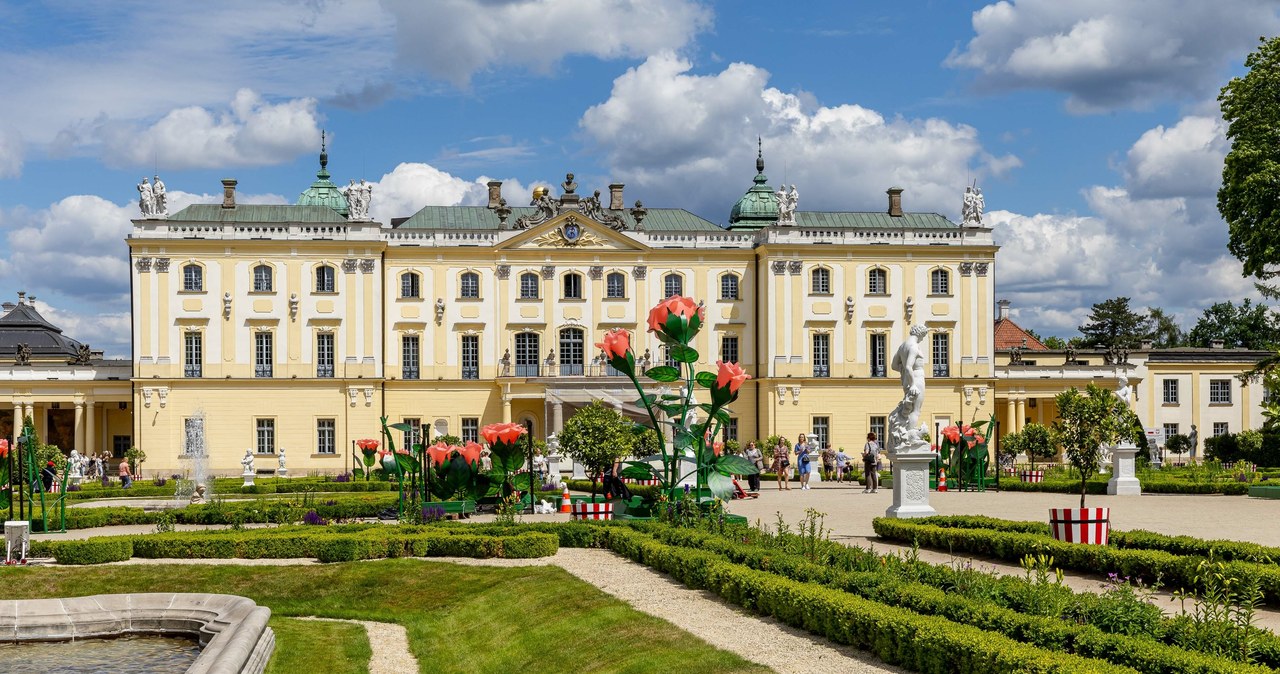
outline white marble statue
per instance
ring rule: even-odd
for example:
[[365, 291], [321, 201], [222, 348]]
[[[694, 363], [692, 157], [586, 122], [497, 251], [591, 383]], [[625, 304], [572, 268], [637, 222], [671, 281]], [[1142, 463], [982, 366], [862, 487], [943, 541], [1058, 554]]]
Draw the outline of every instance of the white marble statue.
[[69, 477], [73, 480], [79, 480], [84, 478], [84, 474], [85, 460], [76, 449], [72, 449], [68, 459]]
[[247, 449], [244, 456], [241, 461], [243, 468], [244, 466], [243, 474], [247, 476], [256, 474], [254, 462], [255, 461], [252, 448]]
[[904, 397], [890, 416], [889, 434], [895, 448], [909, 448], [923, 441], [923, 435], [928, 432], [920, 423], [920, 415], [923, 407], [925, 394], [925, 360], [921, 347], [921, 343], [928, 330], [924, 325], [916, 325], [911, 328], [909, 335], [900, 345], [896, 351], [891, 364], [893, 370], [900, 373]]
[[369, 209], [372, 192], [372, 185], [362, 179], [357, 185], [354, 180], [349, 181], [349, 185], [342, 190], [348, 201], [348, 219], [355, 221], [369, 220]]
[[962, 205], [962, 224], [966, 226], [978, 226], [982, 225], [982, 219], [985, 207], [985, 200], [982, 194], [981, 189], [975, 186], [966, 187]]
[[202, 504], [206, 502], [206, 497], [205, 495], [207, 487], [203, 484], [197, 484], [189, 500], [189, 504]]
[[152, 215], [161, 218], [168, 218], [167, 205], [167, 191], [165, 185], [157, 174], [153, 179], [152, 187], [153, 201]]
[[153, 216], [155, 206], [153, 190], [151, 185], [146, 177], [143, 177], [141, 182], [136, 186], [139, 193], [139, 207], [143, 218], [149, 218]]
[[795, 225], [795, 213], [798, 202], [798, 193], [795, 185], [793, 184], [788, 192], [786, 185], [782, 185], [775, 193], [778, 203], [779, 213], [778, 224], [783, 225]]
[[1127, 408], [1131, 406], [1131, 390], [1126, 372], [1122, 371], [1119, 375], [1118, 384], [1116, 395], [1124, 404]]
[[287, 475], [286, 458], [285, 450], [282, 446], [279, 451], [278, 456], [278, 465], [277, 474], [282, 476]]

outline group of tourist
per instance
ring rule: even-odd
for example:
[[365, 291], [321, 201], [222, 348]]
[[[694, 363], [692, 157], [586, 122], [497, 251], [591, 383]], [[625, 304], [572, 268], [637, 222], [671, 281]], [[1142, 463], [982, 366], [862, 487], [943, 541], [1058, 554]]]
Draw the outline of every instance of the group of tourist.
[[[790, 490], [792, 473], [794, 469], [802, 490], [810, 490], [810, 478], [816, 465], [820, 462], [823, 479], [841, 483], [857, 480], [857, 463], [841, 448], [837, 449], [830, 446], [820, 448], [816, 442], [811, 442], [808, 435], [800, 434], [792, 448], [782, 438], [766, 453], [753, 441], [748, 443], [743, 453], [744, 457], [756, 466], [758, 473], [747, 477], [751, 491], [760, 491], [760, 474], [768, 470], [776, 474], [777, 490]], [[861, 457], [864, 492], [876, 493], [879, 485], [878, 473], [881, 468], [881, 450], [875, 433], [868, 433]]]

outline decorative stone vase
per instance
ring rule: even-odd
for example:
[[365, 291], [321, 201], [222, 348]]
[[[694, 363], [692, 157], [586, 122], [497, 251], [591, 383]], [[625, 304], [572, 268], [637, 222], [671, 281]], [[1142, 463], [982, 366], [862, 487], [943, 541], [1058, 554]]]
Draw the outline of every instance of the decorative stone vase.
[[1025, 470], [1019, 472], [1018, 475], [1020, 481], [1030, 483], [1043, 483], [1045, 471], [1041, 470]]
[[572, 503], [572, 519], [581, 520], [613, 520], [613, 503], [609, 502], [591, 502], [591, 503], [581, 501]]
[[1109, 508], [1051, 508], [1049, 522], [1053, 538], [1061, 542], [1105, 545], [1109, 542]]

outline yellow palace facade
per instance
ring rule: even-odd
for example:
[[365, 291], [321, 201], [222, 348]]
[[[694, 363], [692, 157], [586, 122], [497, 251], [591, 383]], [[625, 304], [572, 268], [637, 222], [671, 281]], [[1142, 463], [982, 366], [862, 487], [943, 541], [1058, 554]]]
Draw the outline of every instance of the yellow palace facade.
[[870, 431], [882, 435], [886, 417], [901, 397], [900, 383], [887, 364], [913, 323], [928, 326], [929, 384], [925, 413], [935, 423], [988, 418], [996, 407], [993, 324], [996, 247], [988, 227], [958, 225], [937, 214], [904, 212], [901, 189], [890, 188], [885, 212], [805, 212], [768, 186], [761, 158], [751, 187], [721, 225], [684, 210], [624, 204], [622, 185], [580, 192], [571, 174], [559, 188], [537, 190], [531, 207], [508, 208], [499, 183], [491, 183], [488, 206], [428, 207], [385, 224], [366, 219], [368, 192], [351, 200], [330, 182], [323, 153], [317, 179], [293, 206], [238, 204], [235, 180], [224, 181], [223, 203], [192, 205], [171, 216], [138, 219], [128, 240], [133, 278], [133, 435], [151, 470], [180, 469], [189, 429], [202, 425], [213, 471], [238, 473], [246, 448], [258, 455], [260, 467], [285, 450], [291, 474], [346, 471], [355, 439], [379, 436], [379, 418], [408, 422], [424, 440], [446, 433], [474, 440], [482, 426], [503, 420], [525, 423], [541, 438], [559, 430], [575, 410], [597, 399], [633, 415], [636, 395], [628, 380], [606, 365], [594, 345], [609, 328], [629, 329], [638, 359], [651, 366], [665, 362], [666, 352], [644, 329], [649, 307], [671, 294], [688, 295], [706, 303], [707, 319], [695, 345], [707, 370], [718, 360], [739, 361], [754, 378], [744, 386], [725, 434], [742, 441], [810, 433], [854, 453]]

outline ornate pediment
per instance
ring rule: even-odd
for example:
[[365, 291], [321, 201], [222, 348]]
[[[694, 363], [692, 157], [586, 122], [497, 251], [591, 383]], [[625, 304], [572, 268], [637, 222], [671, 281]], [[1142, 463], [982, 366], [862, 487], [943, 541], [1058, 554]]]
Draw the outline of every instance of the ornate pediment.
[[523, 248], [594, 249], [644, 251], [648, 247], [611, 228], [607, 224], [599, 222], [579, 212], [561, 213], [498, 246], [505, 249]]

